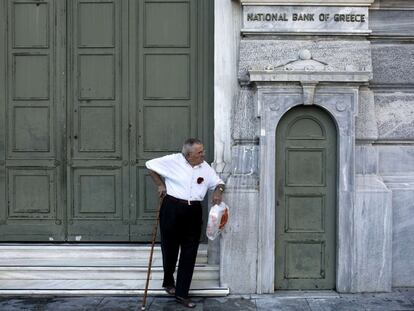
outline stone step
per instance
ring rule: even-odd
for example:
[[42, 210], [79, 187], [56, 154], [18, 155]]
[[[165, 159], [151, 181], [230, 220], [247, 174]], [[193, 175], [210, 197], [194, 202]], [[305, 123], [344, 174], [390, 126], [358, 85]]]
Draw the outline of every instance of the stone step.
[[[92, 296], [90, 295], [102, 296], [106, 295], [113, 296], [120, 296], [131, 295], [142, 296], [145, 290], [141, 289], [133, 290], [135, 289], [123, 290], [101, 290], [97, 289], [71, 290], [62, 290], [64, 289], [56, 290], [52, 289], [44, 290], [34, 289], [36, 290], [27, 290], [23, 289], [13, 290], [4, 290], [0, 289], [0, 295], [4, 295], [21, 296], [21, 295], [28, 296], [43, 296], [47, 295], [56, 296]], [[189, 294], [192, 296], [209, 297], [213, 297], [226, 296], [230, 293], [228, 288], [220, 287], [216, 288], [212, 286], [211, 288], [195, 289], [190, 289]], [[170, 296], [162, 289], [149, 289], [147, 293], [149, 297], [150, 296]]]
[[[0, 267], [0, 286], [7, 280], [50, 280], [52, 279], [67, 280], [146, 280], [147, 267], [60, 267], [10, 267]], [[199, 280], [212, 280], [217, 281], [219, 278], [219, 266], [215, 265], [196, 265], [193, 278]], [[163, 275], [163, 271], [162, 267], [152, 267], [151, 272], [151, 280], [161, 280]]]
[[[147, 271], [147, 267], [12, 267], [0, 267], [0, 292], [6, 292], [22, 290], [27, 291], [52, 291], [83, 290], [139, 291], [144, 290], [145, 286]], [[191, 286], [191, 290], [206, 290], [208, 289], [221, 290], [223, 294], [228, 293], [228, 289], [219, 287], [219, 267], [211, 265], [196, 265]], [[159, 291], [162, 289], [162, 282], [163, 272], [162, 267], [153, 267], [151, 271], [149, 287], [150, 290]]]
[[[123, 245], [72, 245], [4, 245], [0, 245], [0, 294], [21, 295], [102, 295], [141, 295], [145, 287], [150, 246], [146, 245], [139, 246]], [[190, 293], [199, 296], [224, 296], [229, 294], [229, 289], [220, 286], [219, 266], [207, 264], [207, 245], [200, 245]], [[164, 295], [165, 293], [162, 288], [162, 279], [163, 275], [161, 250], [158, 244], [154, 249], [154, 255], [149, 286], [149, 295]]]
[[[66, 245], [62, 246], [48, 245], [2, 245], [0, 248], [0, 266], [96, 266], [122, 266], [131, 267], [147, 266], [149, 258], [150, 246], [130, 246], [126, 245], [116, 246], [88, 245]], [[200, 245], [196, 262], [198, 264], [206, 264], [208, 260], [207, 257], [207, 245]], [[162, 266], [162, 259], [160, 246], [154, 246], [153, 263], [154, 266]]]

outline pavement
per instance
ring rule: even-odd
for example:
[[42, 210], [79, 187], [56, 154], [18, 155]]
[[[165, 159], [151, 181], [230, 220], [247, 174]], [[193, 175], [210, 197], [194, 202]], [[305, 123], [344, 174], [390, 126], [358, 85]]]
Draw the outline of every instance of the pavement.
[[[374, 294], [370, 293], [362, 294], [340, 294], [333, 291], [310, 292], [300, 291], [279, 292], [269, 295], [230, 295], [226, 297], [210, 297], [206, 298], [198, 297], [193, 297], [193, 301], [197, 303], [196, 309], [189, 309], [177, 304], [173, 298], [165, 297], [148, 297], [146, 311], [178, 311], [182, 310], [209, 311], [372, 311], [414, 311], [414, 288], [399, 288], [390, 293], [384, 293]], [[35, 296], [0, 296], [0, 311], [18, 311], [22, 310], [39, 311], [87, 311], [91, 310], [108, 311], [116, 310], [141, 311], [142, 297], [124, 296], [85, 296], [73, 297], [45, 296], [41, 297]]]

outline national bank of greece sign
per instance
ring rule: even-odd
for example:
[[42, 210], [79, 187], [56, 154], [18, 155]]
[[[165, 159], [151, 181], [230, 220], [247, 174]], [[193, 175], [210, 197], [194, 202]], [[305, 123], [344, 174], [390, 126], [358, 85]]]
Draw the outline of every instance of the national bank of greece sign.
[[250, 6], [243, 6], [243, 33], [283, 33], [310, 34], [314, 33], [319, 34], [366, 34], [370, 33], [368, 26], [368, 7], [339, 7], [331, 6], [327, 7], [315, 6], [262, 6], [258, 5]]

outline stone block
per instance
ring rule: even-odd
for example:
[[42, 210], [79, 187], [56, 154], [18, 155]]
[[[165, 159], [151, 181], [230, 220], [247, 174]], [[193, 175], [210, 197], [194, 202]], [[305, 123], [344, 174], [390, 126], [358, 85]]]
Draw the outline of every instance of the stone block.
[[414, 84], [414, 63], [412, 60], [414, 57], [414, 44], [383, 44], [377, 43], [372, 45], [373, 80], [370, 83], [382, 85], [394, 85], [401, 86]]
[[354, 264], [352, 286], [351, 292], [386, 292], [391, 291], [392, 267], [392, 199], [391, 192], [377, 175], [356, 175], [356, 189], [354, 215], [354, 225], [353, 262]]
[[378, 137], [378, 132], [375, 113], [374, 94], [372, 91], [367, 88], [361, 88], [359, 94], [359, 101], [358, 114], [356, 118], [356, 139], [365, 140], [376, 140]]
[[300, 299], [280, 298], [276, 298], [270, 297], [272, 298], [262, 298], [256, 299], [257, 310], [264, 311], [312, 311], [306, 299]]
[[240, 294], [255, 293], [257, 288], [256, 280], [257, 276], [257, 243], [258, 239], [257, 218], [257, 211], [259, 199], [259, 192], [254, 190], [230, 189], [225, 191], [225, 196], [224, 201], [229, 205], [229, 220], [221, 236], [220, 264], [221, 286], [229, 286], [231, 294]]
[[[259, 172], [258, 164], [259, 150], [259, 145], [254, 145], [248, 144], [250, 145], [236, 145], [232, 147], [232, 152], [231, 175], [248, 175], [250, 176], [255, 175], [257, 176]], [[232, 187], [231, 182], [228, 182], [228, 187]]]
[[391, 9], [383, 10], [369, 10], [370, 23], [370, 27], [372, 31], [372, 35], [375, 36], [381, 35], [386, 36], [414, 36], [414, 10], [399, 10], [391, 7]]
[[414, 220], [412, 216], [414, 213], [414, 174], [402, 176], [384, 176], [384, 180], [387, 185], [392, 191], [393, 233], [393, 239], [392, 250], [393, 256], [392, 269], [393, 273], [392, 280], [393, 287], [414, 287]]
[[366, 311], [363, 305], [356, 300], [351, 298], [346, 299], [309, 299], [307, 300], [312, 311], [316, 310], [321, 311], [351, 311], [349, 310], [356, 311]]
[[375, 110], [376, 120], [378, 127], [378, 133], [379, 139], [403, 140], [414, 140], [414, 94], [400, 93], [377, 93], [375, 96]]
[[401, 288], [397, 290], [402, 294], [413, 304], [414, 304], [414, 288], [412, 287], [410, 288]]
[[375, 0], [375, 1], [372, 5], [372, 7], [382, 9], [402, 9], [407, 8], [405, 9], [414, 8], [414, 2], [405, 0]]
[[379, 158], [378, 166], [379, 174], [384, 176], [385, 175], [405, 175], [414, 173], [414, 145], [377, 145], [378, 153], [378, 160]]
[[233, 311], [241, 311], [239, 310], [248, 311], [257, 311], [256, 306], [254, 300], [245, 299], [243, 298], [215, 298], [205, 299], [203, 306], [203, 311], [216, 311], [220, 310]]
[[376, 148], [370, 144], [360, 144], [355, 146], [355, 170], [356, 174], [377, 174], [378, 170], [378, 154]]

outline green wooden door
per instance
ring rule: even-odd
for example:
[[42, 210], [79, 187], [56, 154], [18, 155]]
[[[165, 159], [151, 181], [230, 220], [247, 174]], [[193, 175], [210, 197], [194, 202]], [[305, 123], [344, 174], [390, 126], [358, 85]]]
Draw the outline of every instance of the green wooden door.
[[276, 212], [275, 289], [334, 289], [335, 285], [336, 187], [337, 170], [336, 151], [336, 127], [328, 114], [319, 108], [302, 106], [293, 109], [286, 114], [279, 123], [277, 130], [276, 164], [277, 192]]
[[154, 220], [154, 212], [157, 204], [156, 193], [144, 166], [145, 160], [180, 150], [183, 139], [189, 136], [202, 137], [211, 153], [212, 100], [212, 44], [212, 6], [209, 0], [158, 1], [142, 0], [80, 0], [68, 1], [0, 0], [0, 39], [7, 44], [0, 49], [1, 88], [0, 131], [0, 239], [6, 241], [149, 241]]
[[64, 1], [7, 1], [1, 0], [0, 5], [0, 183], [0, 239], [4, 241], [48, 241], [65, 240], [65, 230], [63, 150], [64, 146], [64, 99], [62, 95], [63, 88], [61, 73], [65, 71], [64, 44], [59, 34], [64, 31], [64, 20], [55, 23], [55, 16], [62, 13]]
[[131, 164], [130, 182], [132, 203], [131, 208], [131, 239], [138, 241], [149, 241], [154, 223], [154, 213], [158, 203], [155, 188], [144, 164], [149, 159], [180, 151], [185, 138], [191, 136], [200, 137], [205, 143], [211, 159], [212, 143], [210, 143], [212, 127], [211, 119], [213, 110], [211, 92], [212, 72], [210, 68], [212, 52], [212, 2], [208, 0], [189, 0], [187, 1], [132, 1], [130, 9], [131, 20], [130, 29], [136, 29], [130, 35], [130, 55], [132, 55], [130, 70], [132, 84], [138, 87], [130, 89], [131, 101], [129, 119], [131, 126], [130, 154]]

